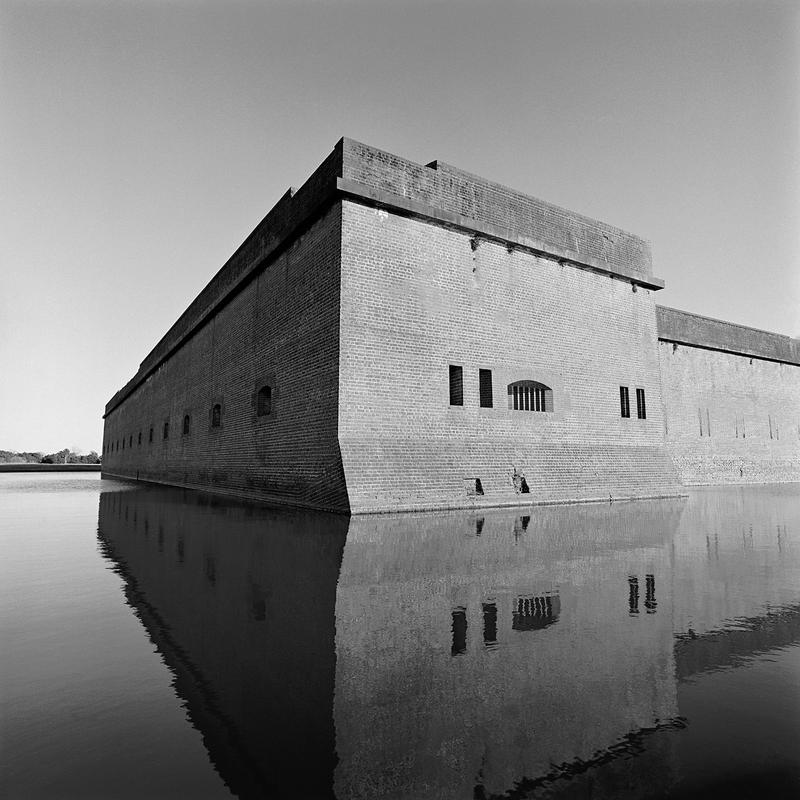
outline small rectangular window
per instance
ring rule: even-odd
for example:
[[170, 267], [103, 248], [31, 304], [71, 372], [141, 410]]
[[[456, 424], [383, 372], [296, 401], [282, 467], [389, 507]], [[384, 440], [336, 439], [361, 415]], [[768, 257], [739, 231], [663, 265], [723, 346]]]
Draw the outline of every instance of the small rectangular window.
[[637, 412], [637, 417], [640, 419], [646, 419], [646, 411], [645, 394], [645, 390], [641, 388], [636, 388]]
[[449, 385], [450, 405], [459, 406], [463, 406], [463, 370], [461, 366], [449, 365]]
[[456, 607], [451, 611], [452, 619], [452, 636], [451, 655], [455, 656], [466, 653], [467, 621], [465, 607]]
[[480, 407], [487, 408], [493, 408], [492, 378], [492, 372], [488, 369], [479, 369]]
[[482, 604], [484, 626], [483, 637], [485, 646], [490, 647], [497, 645], [497, 633], [498, 629], [497, 620], [498, 617], [497, 606], [495, 602], [488, 602]]
[[630, 418], [629, 393], [628, 386], [620, 386], [620, 397], [621, 417], [626, 418]]

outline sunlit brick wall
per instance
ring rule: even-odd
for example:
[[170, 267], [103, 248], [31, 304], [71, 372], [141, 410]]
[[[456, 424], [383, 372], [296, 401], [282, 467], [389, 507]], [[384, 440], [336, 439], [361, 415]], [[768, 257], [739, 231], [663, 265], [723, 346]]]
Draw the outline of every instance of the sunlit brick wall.
[[800, 481], [800, 366], [660, 340], [658, 350], [662, 375], [665, 412], [665, 433], [667, 446], [683, 482], [688, 484], [751, 483]]
[[[671, 494], [677, 491], [674, 470], [664, 450], [653, 294], [632, 284], [495, 243], [471, 239], [469, 234], [350, 202], [343, 202], [341, 371], [339, 434], [351, 506], [356, 511], [547, 501]], [[510, 411], [506, 385], [523, 378], [540, 382], [553, 389], [553, 413]], [[463, 366], [464, 406], [449, 405], [448, 365]], [[492, 369], [494, 408], [479, 408], [478, 370]], [[629, 386], [633, 407], [632, 419], [620, 417], [619, 385]], [[636, 419], [635, 387], [646, 389], [647, 419]], [[530, 491], [526, 498], [518, 495], [513, 480], [515, 470], [526, 478]], [[484, 494], [474, 497], [475, 480], [480, 477]]]

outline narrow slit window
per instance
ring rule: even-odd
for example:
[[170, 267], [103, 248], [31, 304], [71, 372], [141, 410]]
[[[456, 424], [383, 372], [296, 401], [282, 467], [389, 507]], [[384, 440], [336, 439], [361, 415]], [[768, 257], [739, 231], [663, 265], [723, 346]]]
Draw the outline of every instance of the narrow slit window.
[[639, 612], [639, 599], [640, 595], [639, 591], [638, 578], [637, 576], [629, 576], [628, 580], [629, 588], [629, 596], [628, 600], [629, 604], [629, 615], [636, 616]]
[[205, 576], [209, 583], [213, 586], [216, 584], [216, 567], [215, 560], [211, 555], [206, 555], [204, 560], [205, 572]]
[[480, 407], [487, 408], [493, 408], [492, 376], [492, 372], [488, 369], [479, 369], [479, 376]]
[[655, 595], [655, 580], [654, 575], [648, 574], [645, 579], [646, 597], [644, 604], [646, 609], [646, 613], [651, 614], [656, 613], [657, 607], [657, 603]]
[[450, 405], [455, 406], [463, 406], [463, 367], [455, 365], [449, 365], [449, 387]]
[[221, 426], [221, 404], [216, 404], [212, 407], [211, 418], [211, 425], [213, 428], [217, 428]]
[[636, 388], [637, 414], [638, 419], [646, 419], [646, 413], [645, 390], [642, 388]]
[[169, 438], [169, 422], [165, 420], [163, 427], [163, 439], [166, 440]]
[[456, 607], [451, 611], [452, 621], [451, 629], [452, 633], [451, 656], [463, 655], [466, 651], [467, 623], [465, 607]]
[[186, 414], [183, 419], [183, 435], [189, 435], [191, 431], [191, 420], [190, 415]]
[[272, 411], [272, 388], [269, 386], [264, 386], [257, 392], [257, 416], [263, 416], [270, 415]]
[[483, 632], [484, 646], [491, 648], [497, 645], [497, 634], [498, 630], [497, 619], [498, 615], [496, 602], [487, 602], [482, 604], [483, 618], [484, 627]]
[[149, 430], [149, 442], [151, 443], [153, 442], [154, 434], [154, 430], [152, 426], [151, 426]]
[[630, 418], [629, 391], [627, 386], [620, 386], [620, 398], [621, 418]]
[[139, 431], [138, 436], [138, 446], [141, 446], [142, 442], [142, 433], [143, 432]]

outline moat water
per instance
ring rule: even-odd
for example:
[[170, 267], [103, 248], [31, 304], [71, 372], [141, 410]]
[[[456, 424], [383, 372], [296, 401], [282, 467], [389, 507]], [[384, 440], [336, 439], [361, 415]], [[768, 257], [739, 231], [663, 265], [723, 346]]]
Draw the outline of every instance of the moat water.
[[274, 510], [194, 493], [53, 473], [0, 475], [0, 795], [6, 798], [452, 798], [800, 797], [800, 486], [697, 488], [684, 500], [359, 518]]

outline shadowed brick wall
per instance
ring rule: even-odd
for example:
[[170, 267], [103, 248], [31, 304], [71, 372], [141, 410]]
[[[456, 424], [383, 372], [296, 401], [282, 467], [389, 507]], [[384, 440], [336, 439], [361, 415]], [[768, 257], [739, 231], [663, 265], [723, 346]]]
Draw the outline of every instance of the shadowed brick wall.
[[[336, 205], [222, 307], [106, 418], [103, 470], [105, 474], [214, 490], [280, 502], [346, 511], [347, 504], [337, 440], [340, 206]], [[272, 414], [256, 416], [256, 391], [264, 384], [273, 386]], [[222, 427], [211, 428], [211, 409], [216, 402], [222, 405]], [[187, 413], [191, 416], [191, 434], [182, 434], [182, 420]], [[163, 439], [163, 424], [169, 420], [169, 439]], [[125, 450], [116, 448], [125, 439]], [[154, 441], [148, 441], [152, 425]]]
[[664, 430], [667, 448], [685, 484], [754, 483], [800, 481], [800, 344], [791, 338], [665, 308], [658, 307], [659, 354], [665, 409]]
[[[664, 449], [653, 293], [624, 282], [491, 242], [473, 240], [468, 234], [350, 202], [343, 203], [341, 356], [339, 434], [351, 508], [360, 511], [666, 495], [678, 492], [674, 469]], [[554, 413], [512, 411], [508, 407], [507, 384], [526, 378], [553, 388]], [[464, 406], [449, 406], [448, 365], [463, 366]], [[494, 408], [479, 408], [478, 369], [492, 369]], [[620, 417], [619, 385], [628, 385], [634, 412], [629, 420]], [[647, 419], [636, 419], [635, 387], [645, 388], [648, 405]], [[524, 496], [516, 493], [514, 471], [525, 476], [530, 492]], [[480, 478], [484, 495], [474, 495], [475, 478]]]

